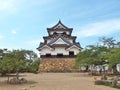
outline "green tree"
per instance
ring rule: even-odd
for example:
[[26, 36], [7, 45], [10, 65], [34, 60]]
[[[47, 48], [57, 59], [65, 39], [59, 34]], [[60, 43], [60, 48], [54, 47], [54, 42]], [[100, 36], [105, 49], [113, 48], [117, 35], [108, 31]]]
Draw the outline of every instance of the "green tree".
[[35, 60], [28, 60], [27, 69], [28, 73], [29, 72], [37, 73], [39, 71], [39, 67], [40, 61], [39, 59]]
[[79, 65], [90, 65], [95, 64], [93, 65], [102, 64], [102, 61], [106, 59], [107, 58], [103, 57], [105, 53], [106, 54], [109, 53], [109, 49], [108, 51], [107, 47], [103, 46], [98, 46], [90, 45], [86, 47], [85, 50], [84, 50], [77, 55], [76, 62], [76, 67], [79, 67]]
[[9, 58], [2, 58], [4, 59], [0, 60], [0, 72], [3, 76], [4, 75], [7, 73], [11, 73], [13, 71], [14, 67], [12, 60], [13, 62], [13, 60]]
[[115, 72], [116, 70], [116, 64], [120, 63], [120, 51], [119, 42], [115, 42], [117, 41], [113, 38], [105, 38], [105, 37], [101, 39], [102, 40], [98, 42], [100, 43], [102, 41], [103, 44], [91, 45], [87, 46], [84, 50], [77, 55], [76, 61], [76, 65], [75, 65], [77, 68], [81, 65], [87, 65], [85, 66], [89, 65], [88, 66], [93, 64], [95, 65], [100, 64], [102, 65], [107, 59], [109, 66], [111, 66], [114, 70]]
[[[19, 78], [19, 72], [31, 71], [33, 70], [30, 70], [31, 69], [33, 69], [34, 69], [34, 71], [35, 73], [35, 70], [37, 70], [39, 69], [37, 68], [37, 69], [35, 68], [38, 67], [40, 66], [37, 64], [36, 65], [37, 60], [39, 61], [37, 57], [37, 54], [34, 52], [30, 50], [12, 50], [12, 51], [4, 50], [0, 49], [0, 54], [2, 57], [0, 60], [0, 73], [5, 75], [5, 74], [9, 73], [13, 72], [11, 73], [16, 73], [17, 78]], [[28, 62], [29, 60], [31, 64], [28, 64]], [[28, 71], [27, 68], [31, 66], [31, 68], [30, 67]], [[6, 53], [4, 52], [6, 51]]]
[[113, 69], [116, 74], [116, 64], [118, 64], [119, 63], [120, 65], [120, 48], [115, 48], [113, 49], [112, 49], [110, 54], [108, 55], [109, 59], [109, 64]]
[[112, 37], [109, 38], [103, 37], [98, 39], [100, 40], [98, 41], [102, 42], [103, 46], [105, 46], [109, 48], [114, 48], [116, 44], [116, 40]]

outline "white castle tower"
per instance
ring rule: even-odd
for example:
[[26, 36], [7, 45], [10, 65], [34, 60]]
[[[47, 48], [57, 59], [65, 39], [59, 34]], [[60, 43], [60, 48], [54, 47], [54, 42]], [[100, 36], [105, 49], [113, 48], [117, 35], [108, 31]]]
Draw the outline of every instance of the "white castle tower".
[[72, 34], [71, 36], [73, 28], [69, 28], [63, 24], [62, 23], [60, 20], [57, 24], [50, 28], [47, 28], [48, 34], [48, 36], [45, 36], [43, 37], [44, 41], [43, 43], [42, 41], [37, 49], [40, 51], [41, 55], [40, 58], [41, 56], [41, 60], [52, 60], [50, 59], [51, 57], [53, 61], [54, 58], [54, 60], [58, 58], [75, 58], [76, 56], [81, 50], [82, 49], [79, 42], [76, 42], [76, 36], [72, 36]]

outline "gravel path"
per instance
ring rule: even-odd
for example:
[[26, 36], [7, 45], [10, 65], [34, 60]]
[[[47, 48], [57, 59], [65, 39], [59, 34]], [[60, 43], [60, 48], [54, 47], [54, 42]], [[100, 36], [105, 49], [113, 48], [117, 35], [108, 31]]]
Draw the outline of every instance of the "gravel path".
[[[94, 86], [94, 81], [93, 77], [86, 75], [88, 74], [78, 73], [48, 73], [32, 74], [24, 73], [24, 76], [23, 77], [27, 79], [32, 81], [36, 81], [38, 83], [31, 84], [13, 85], [9, 85], [2, 82], [6, 79], [8, 78], [6, 78], [0, 77], [0, 90], [120, 90], [120, 89], [110, 88], [112, 87], [105, 86], [99, 85], [101, 86], [95, 85]], [[96, 78], [99, 79], [99, 78], [100, 77]]]

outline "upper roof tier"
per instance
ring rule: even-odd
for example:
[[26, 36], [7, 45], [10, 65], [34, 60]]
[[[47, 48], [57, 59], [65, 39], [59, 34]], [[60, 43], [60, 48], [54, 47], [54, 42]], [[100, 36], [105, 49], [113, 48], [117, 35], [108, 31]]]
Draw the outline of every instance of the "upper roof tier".
[[69, 28], [66, 26], [59, 20], [57, 24], [50, 28], [47, 28], [49, 35], [51, 35], [55, 32], [60, 33], [66, 32], [70, 35], [71, 35], [73, 28]]
[[72, 29], [74, 28], [69, 28], [62, 23], [60, 19], [57, 24], [50, 28], [46, 28], [49, 30], [53, 30], [60, 29]]

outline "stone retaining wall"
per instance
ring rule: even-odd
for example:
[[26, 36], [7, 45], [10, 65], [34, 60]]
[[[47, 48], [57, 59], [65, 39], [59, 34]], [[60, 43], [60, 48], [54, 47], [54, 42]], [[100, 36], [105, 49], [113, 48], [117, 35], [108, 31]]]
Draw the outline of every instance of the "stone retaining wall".
[[43, 58], [41, 59], [40, 70], [42, 72], [71, 72], [73, 69], [73, 67], [75, 63], [75, 58]]

